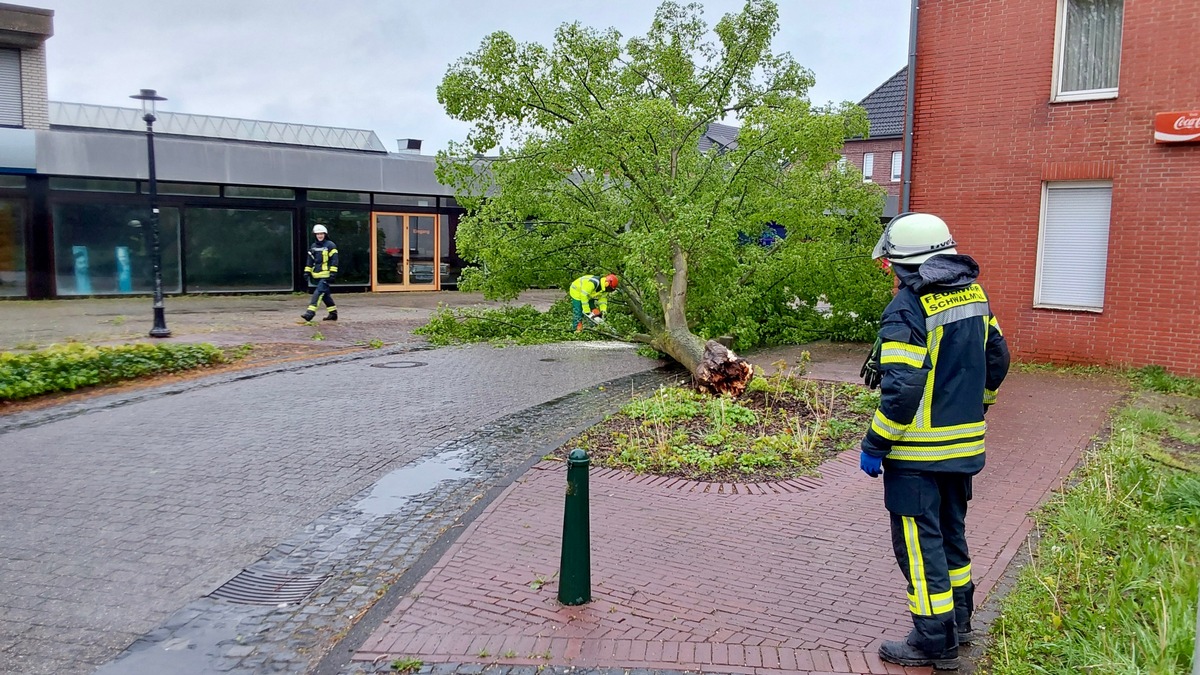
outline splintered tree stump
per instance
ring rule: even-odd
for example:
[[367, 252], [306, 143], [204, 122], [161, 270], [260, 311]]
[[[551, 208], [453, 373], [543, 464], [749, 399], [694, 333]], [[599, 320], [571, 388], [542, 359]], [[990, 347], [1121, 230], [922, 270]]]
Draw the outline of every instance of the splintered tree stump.
[[753, 376], [753, 367], [748, 361], [739, 357], [724, 345], [714, 340], [708, 340], [702, 358], [694, 373], [695, 385], [700, 392], [718, 395], [727, 394], [735, 398], [740, 397], [748, 386]]

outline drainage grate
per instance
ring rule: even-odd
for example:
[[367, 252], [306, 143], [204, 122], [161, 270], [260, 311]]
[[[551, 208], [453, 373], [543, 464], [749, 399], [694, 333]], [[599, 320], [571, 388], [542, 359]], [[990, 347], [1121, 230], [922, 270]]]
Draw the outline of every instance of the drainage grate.
[[371, 364], [371, 367], [380, 368], [387, 368], [391, 369], [398, 368], [414, 368], [428, 365], [428, 363], [416, 361], [394, 361], [382, 363]]
[[264, 605], [274, 606], [298, 603], [311, 595], [330, 575], [293, 575], [243, 569], [240, 573], [212, 592], [211, 597], [241, 604]]
[[553, 358], [542, 358], [538, 361], [545, 362], [555, 362], [559, 359]]

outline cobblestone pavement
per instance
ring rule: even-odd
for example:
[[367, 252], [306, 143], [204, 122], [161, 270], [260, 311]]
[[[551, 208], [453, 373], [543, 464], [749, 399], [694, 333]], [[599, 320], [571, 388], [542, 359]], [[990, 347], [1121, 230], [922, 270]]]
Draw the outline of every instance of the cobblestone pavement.
[[[222, 346], [264, 342], [311, 343], [313, 334], [320, 330], [326, 347], [337, 347], [378, 338], [386, 343], [411, 342], [410, 330], [424, 323], [439, 304], [455, 307], [494, 307], [502, 303], [485, 301], [479, 293], [429, 292], [338, 294], [337, 301], [341, 322], [317, 322], [315, 326], [298, 325], [299, 315], [307, 304], [307, 295], [292, 294], [167, 297], [166, 302], [167, 324], [174, 334], [168, 341], [206, 341]], [[110, 343], [146, 340], [152, 321], [150, 298], [129, 298], [89, 298], [35, 301], [0, 301], [0, 350], [46, 345], [71, 340], [98, 343]], [[522, 293], [514, 304], [530, 304], [543, 310], [566, 294], [555, 290], [535, 290]]]
[[[904, 598], [904, 581], [893, 560], [880, 480], [867, 479], [858, 469], [856, 453], [847, 452], [822, 467], [822, 478], [761, 485], [701, 483], [593, 469], [591, 477], [592, 602], [576, 608], [556, 603], [559, 535], [562, 525], [560, 474], [550, 463], [539, 464], [503, 492], [465, 531], [353, 656], [360, 672], [384, 672], [392, 659], [412, 658], [465, 674], [495, 663], [497, 668], [541, 665], [747, 673], [887, 673], [904, 671], [879, 661], [875, 651], [883, 638], [904, 636], [911, 626]], [[1028, 513], [1049, 496], [1071, 470], [1119, 397], [1114, 382], [1015, 372], [1002, 390], [1000, 403], [989, 412], [988, 467], [976, 480], [968, 528], [979, 600], [992, 592], [1029, 532]], [[539, 575], [548, 583], [530, 586]]]
[[[224, 671], [301, 672], [320, 659], [324, 644], [341, 636], [402, 570], [495, 480], [528, 457], [497, 457], [481, 439], [471, 448], [444, 446], [508, 415], [611, 379], [642, 372], [656, 365], [623, 346], [570, 344], [497, 350], [489, 346], [385, 354], [330, 364], [293, 367], [249, 379], [139, 393], [113, 404], [102, 397], [68, 415], [34, 417], [0, 428], [0, 672], [30, 674], [90, 671], [138, 643], [103, 672], [213, 672], [212, 655]], [[308, 603], [283, 608], [221, 603], [226, 612], [211, 611], [216, 602], [202, 598], [246, 568], [331, 576]], [[580, 424], [639, 384], [621, 382], [621, 391], [582, 393], [544, 414], [563, 416], [561, 428], [538, 418], [540, 433]], [[162, 670], [141, 668], [135, 658], [156, 652], [171, 664]], [[436, 501], [428, 490], [449, 479]], [[508, 437], [524, 433], [512, 419]], [[546, 437], [531, 436], [530, 449]]]

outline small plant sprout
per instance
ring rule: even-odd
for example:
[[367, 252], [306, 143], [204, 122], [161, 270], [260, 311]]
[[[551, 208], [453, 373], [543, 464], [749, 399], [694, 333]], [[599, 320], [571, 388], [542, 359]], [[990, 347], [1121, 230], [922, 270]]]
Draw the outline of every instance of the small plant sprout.
[[423, 661], [415, 658], [407, 657], [405, 658], [397, 659], [392, 662], [390, 667], [393, 671], [400, 672], [414, 672], [423, 666]]

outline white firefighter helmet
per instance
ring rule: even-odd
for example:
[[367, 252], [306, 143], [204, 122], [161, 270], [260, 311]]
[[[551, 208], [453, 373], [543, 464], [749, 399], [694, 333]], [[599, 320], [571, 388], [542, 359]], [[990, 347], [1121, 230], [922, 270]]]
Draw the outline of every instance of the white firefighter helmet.
[[328, 231], [325, 225], [321, 224], [316, 224], [312, 229], [313, 234], [327, 234]]
[[957, 254], [956, 243], [950, 234], [948, 226], [941, 218], [931, 214], [910, 212], [897, 215], [889, 222], [874, 249], [873, 258], [885, 257], [893, 263], [917, 265], [938, 254]]

